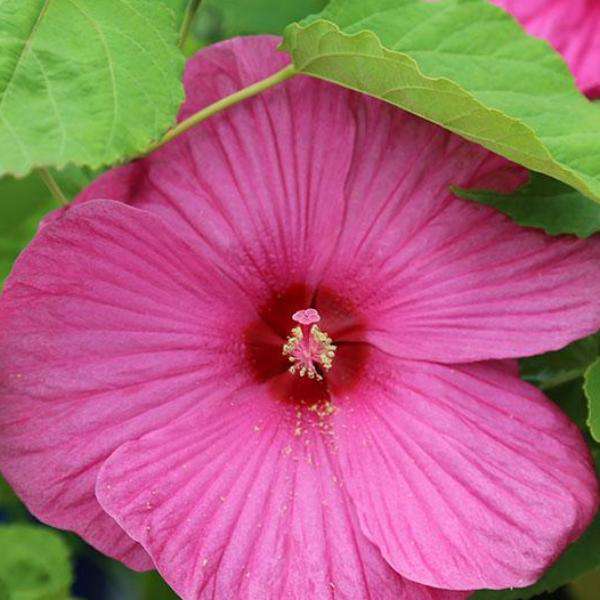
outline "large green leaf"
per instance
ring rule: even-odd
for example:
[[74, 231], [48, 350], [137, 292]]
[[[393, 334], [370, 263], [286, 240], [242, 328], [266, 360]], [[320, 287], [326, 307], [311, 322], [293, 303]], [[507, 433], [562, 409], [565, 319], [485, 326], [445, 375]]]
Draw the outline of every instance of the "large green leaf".
[[68, 163], [98, 167], [142, 152], [172, 124], [183, 97], [182, 82], [183, 56], [177, 48], [178, 35], [173, 12], [156, 0], [4, 0], [0, 5], [0, 175], [7, 173], [22, 175], [35, 166], [63, 166]]
[[592, 435], [596, 441], [600, 441], [600, 357], [586, 370], [585, 377], [585, 383], [584, 388], [588, 403], [589, 414], [587, 423]]
[[70, 597], [69, 591], [73, 581], [68, 548], [59, 534], [47, 528], [28, 525], [6, 525], [0, 527], [0, 579], [12, 600], [64, 600]]
[[190, 4], [191, 4], [191, 0], [158, 0], [161, 2], [171, 10], [175, 16], [176, 26], [178, 28], [180, 27], [187, 9]]
[[297, 70], [377, 97], [424, 117], [536, 171], [543, 172], [576, 188], [586, 195], [600, 201], [600, 153], [597, 146], [600, 133], [600, 110], [577, 91], [572, 77], [562, 60], [545, 42], [526, 35], [513, 19], [486, 0], [442, 0], [438, 2], [415, 0], [334, 0], [323, 12], [286, 27], [282, 49], [289, 52]]
[[453, 187], [454, 193], [461, 197], [494, 207], [510, 217], [521, 225], [543, 229], [550, 235], [573, 234], [581, 238], [586, 238], [600, 230], [600, 205], [569, 186], [550, 177], [537, 173], [533, 173], [528, 184], [511, 194], [500, 194], [496, 192], [484, 190], [467, 190]]

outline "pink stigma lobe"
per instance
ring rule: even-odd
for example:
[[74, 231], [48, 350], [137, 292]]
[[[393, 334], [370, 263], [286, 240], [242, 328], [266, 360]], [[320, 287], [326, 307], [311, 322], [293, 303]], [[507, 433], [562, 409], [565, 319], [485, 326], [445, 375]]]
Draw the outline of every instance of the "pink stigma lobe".
[[296, 312], [292, 315], [292, 319], [297, 322], [303, 325], [310, 325], [319, 322], [321, 318], [317, 310], [312, 308], [307, 308]]

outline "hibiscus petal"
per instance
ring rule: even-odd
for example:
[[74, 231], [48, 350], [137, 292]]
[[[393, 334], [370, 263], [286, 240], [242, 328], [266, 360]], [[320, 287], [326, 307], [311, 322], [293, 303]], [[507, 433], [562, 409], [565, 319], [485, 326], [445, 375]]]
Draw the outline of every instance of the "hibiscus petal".
[[396, 360], [379, 354], [372, 362], [372, 368], [349, 399], [339, 399], [334, 429], [344, 481], [355, 503], [363, 532], [379, 546], [385, 558], [402, 575], [427, 585], [464, 589], [520, 587], [533, 583], [570, 542], [574, 541], [591, 521], [598, 507], [598, 486], [589, 453], [579, 431], [558, 408], [533, 387], [519, 380], [503, 366], [490, 363], [450, 366]]
[[[539, 232], [525, 230], [492, 209], [455, 198], [449, 192], [450, 184], [510, 191], [523, 181], [524, 172], [498, 157], [435, 126], [374, 99], [320, 81], [300, 76], [211, 118], [153, 155], [102, 177], [79, 198], [79, 202], [106, 196], [156, 211], [187, 232], [235, 278], [254, 281], [249, 287], [258, 303], [298, 282], [312, 290], [320, 285], [336, 291], [354, 304], [370, 343], [401, 357], [453, 362], [522, 356], [555, 349], [600, 327], [599, 242], [553, 239]], [[182, 117], [281, 68], [287, 61], [275, 52], [277, 38], [263, 37], [232, 40], [209, 48], [189, 62], [186, 75], [188, 98]]]
[[495, 4], [503, 8], [517, 19], [531, 35], [547, 40], [564, 58], [575, 76], [580, 89], [593, 97], [597, 97], [600, 84], [600, 4], [595, 0], [490, 0]]
[[[20, 258], [6, 284], [0, 308], [0, 469], [33, 513], [46, 523], [75, 531], [104, 552], [140, 569], [152, 566], [147, 556], [101, 509], [94, 497], [95, 476], [103, 460], [125, 441], [137, 437], [186, 412], [197, 403], [206, 402], [243, 384], [244, 371], [237, 366], [245, 360], [234, 344], [239, 337], [237, 311], [243, 312], [244, 296], [230, 291], [235, 287], [155, 216], [116, 202], [96, 201], [72, 210], [56, 222], [46, 226]], [[239, 305], [231, 308], [233, 297]]]
[[[553, 238], [539, 231], [522, 228], [497, 211], [451, 196], [449, 186], [453, 183], [467, 187], [492, 186], [505, 189], [518, 184], [521, 174], [506, 162], [430, 124], [399, 111], [388, 111], [384, 106], [365, 103], [361, 110], [362, 126], [355, 143], [363, 152], [353, 161], [346, 188], [343, 228], [336, 240], [336, 252], [319, 284], [333, 291], [361, 317], [359, 328], [328, 332], [338, 341], [368, 342], [382, 350], [402, 358], [430, 360], [449, 363], [516, 357], [557, 349], [600, 328], [600, 238], [581, 240], [569, 237]], [[322, 314], [327, 315], [317, 296], [317, 306]]]
[[218, 409], [206, 411], [121, 446], [105, 463], [98, 477], [97, 494], [102, 505], [132, 537], [144, 545], [165, 579], [184, 600], [203, 598], [325, 598], [440, 599], [463, 599], [467, 594], [434, 590], [402, 579], [385, 562], [376, 548], [361, 534], [331, 455], [329, 435], [314, 422], [303, 422], [302, 433], [294, 433], [298, 428], [296, 408], [271, 401], [267, 390], [258, 386], [230, 399]]
[[[77, 202], [106, 197], [157, 212], [191, 236], [208, 251], [218, 252], [220, 261], [238, 278], [257, 278], [253, 291], [257, 296], [263, 291], [262, 300], [271, 293], [273, 280], [283, 287], [301, 281], [308, 284], [318, 278], [320, 267], [334, 249], [334, 238], [322, 237], [322, 231], [341, 224], [343, 188], [354, 148], [355, 127], [348, 107], [349, 90], [306, 77], [297, 77], [288, 84], [279, 86], [212, 117], [165, 147], [140, 161], [105, 174], [79, 196]], [[276, 50], [280, 39], [270, 36], [238, 38], [206, 48], [188, 62], [185, 75], [186, 101], [178, 118], [183, 119], [204, 107], [283, 68], [290, 60]]]
[[[384, 351], [405, 359], [421, 359], [450, 363], [526, 356], [557, 349], [600, 328], [600, 237], [585, 241], [567, 237], [551, 238], [539, 232], [518, 227], [499, 214], [457, 201], [449, 203], [411, 235], [403, 236], [403, 227], [389, 228], [369, 241], [370, 248], [353, 254], [358, 257], [355, 263], [341, 249], [322, 283], [352, 304], [355, 312], [365, 316], [360, 329], [343, 333], [346, 341], [366, 341]], [[396, 253], [380, 260], [381, 253], [393, 248]]]

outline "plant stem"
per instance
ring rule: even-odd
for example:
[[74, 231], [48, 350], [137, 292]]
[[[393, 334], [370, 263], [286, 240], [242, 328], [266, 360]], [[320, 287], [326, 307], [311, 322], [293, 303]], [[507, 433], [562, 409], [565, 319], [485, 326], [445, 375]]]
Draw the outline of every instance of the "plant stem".
[[585, 372], [586, 368], [580, 368], [567, 371], [550, 379], [539, 384], [539, 389], [545, 390], [552, 389], [564, 384], [575, 380], [583, 377]]
[[69, 201], [54, 178], [49, 171], [45, 167], [37, 169], [38, 174], [43, 181], [46, 185], [55, 200], [60, 204], [64, 206], [68, 205]]
[[177, 125], [166, 133], [163, 138], [154, 144], [148, 151], [148, 153], [157, 149], [181, 135], [199, 123], [227, 108], [240, 102], [245, 99], [252, 97], [298, 74], [292, 64], [288, 66], [268, 77], [219, 100], [216, 102], [202, 109]]
[[179, 47], [182, 48], [186, 41], [192, 24], [196, 13], [200, 5], [201, 0], [189, 0], [180, 29], [179, 43]]

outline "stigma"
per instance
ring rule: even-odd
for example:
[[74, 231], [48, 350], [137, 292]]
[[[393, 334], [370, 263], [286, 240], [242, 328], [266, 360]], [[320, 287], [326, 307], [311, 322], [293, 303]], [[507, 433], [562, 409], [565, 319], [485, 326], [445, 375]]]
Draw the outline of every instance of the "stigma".
[[291, 318], [299, 324], [292, 329], [283, 348], [283, 353], [292, 364], [288, 369], [291, 374], [297, 374], [301, 377], [306, 377], [319, 381], [323, 381], [323, 373], [331, 369], [336, 350], [336, 346], [332, 344], [332, 340], [325, 332], [321, 331], [317, 324], [321, 319], [319, 312], [311, 307], [294, 313]]

